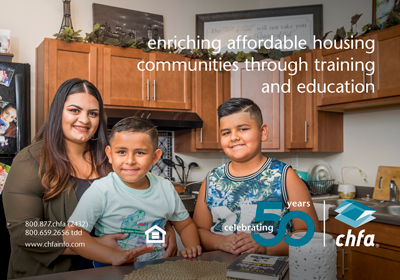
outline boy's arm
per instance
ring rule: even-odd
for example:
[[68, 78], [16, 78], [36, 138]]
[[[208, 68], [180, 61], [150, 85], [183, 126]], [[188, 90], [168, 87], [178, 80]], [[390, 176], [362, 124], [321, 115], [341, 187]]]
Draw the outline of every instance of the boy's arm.
[[202, 183], [197, 200], [193, 217], [193, 220], [197, 227], [200, 237], [201, 243], [204, 249], [208, 251], [221, 250], [235, 254], [236, 254], [232, 248], [233, 244], [232, 242], [236, 240], [237, 236], [236, 234], [233, 234], [226, 236], [212, 233], [210, 230], [213, 224], [212, 220], [212, 216], [205, 202], [206, 178]]
[[190, 217], [189, 217], [183, 221], [171, 221], [180, 236], [185, 247], [186, 248], [180, 252], [185, 257], [195, 257], [198, 255], [200, 256], [202, 252], [200, 244], [200, 240], [196, 225], [194, 223]]
[[98, 242], [91, 236], [90, 236], [89, 232], [82, 228], [77, 226], [72, 223], [68, 223], [68, 224], [64, 231], [63, 240], [68, 243], [70, 249], [77, 253], [85, 258], [106, 264], [119, 265], [129, 262], [134, 262], [136, 258], [142, 254], [153, 251], [154, 250], [153, 246], [141, 246], [130, 250], [124, 251], [118, 251], [109, 247]]

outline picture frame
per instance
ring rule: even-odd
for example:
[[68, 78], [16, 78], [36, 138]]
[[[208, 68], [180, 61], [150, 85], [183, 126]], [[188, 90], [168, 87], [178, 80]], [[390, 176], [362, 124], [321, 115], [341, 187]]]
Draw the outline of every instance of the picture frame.
[[400, 0], [374, 0], [372, 1], [373, 7], [373, 18], [372, 23], [377, 25], [378, 26], [382, 25], [384, 23], [391, 12], [394, 11], [400, 15]]
[[100, 28], [104, 33], [105, 39], [110, 38], [119, 38], [127, 36], [137, 40], [146, 42], [150, 39], [156, 39], [154, 40], [164, 39], [164, 27], [163, 16], [155, 14], [116, 7], [94, 3], [92, 4], [93, 14], [93, 25], [100, 24]]
[[[228, 32], [232, 33], [230, 39], [236, 39], [238, 35], [248, 35], [248, 38], [252, 38], [252, 36], [265, 37], [270, 36], [266, 22], [275, 23], [280, 26], [295, 26], [289, 30], [285, 31], [282, 29], [274, 30], [272, 35], [277, 34], [285, 34], [297, 35], [296, 32], [300, 29], [294, 30], [297, 21], [304, 25], [312, 18], [312, 22], [306, 27], [305, 33], [299, 35], [308, 37], [307, 45], [312, 49], [313, 47], [313, 42], [309, 42], [314, 35], [317, 38], [322, 38], [323, 24], [322, 17], [323, 13], [322, 4], [317, 5], [298, 6], [290, 7], [253, 10], [226, 12], [219, 13], [201, 14], [196, 14], [196, 36], [201, 40], [205, 39], [214, 40], [220, 38], [222, 45], [221, 52], [227, 51], [226, 40], [229, 36]], [[293, 54], [291, 49], [282, 50], [285, 56]], [[266, 25], [267, 30], [261, 30], [262, 35], [257, 33]]]

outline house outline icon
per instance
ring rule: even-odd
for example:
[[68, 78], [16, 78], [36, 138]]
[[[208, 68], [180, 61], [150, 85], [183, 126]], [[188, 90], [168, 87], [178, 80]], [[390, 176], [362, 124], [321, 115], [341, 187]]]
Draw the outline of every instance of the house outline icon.
[[[155, 225], [154, 226], [145, 231], [146, 239], [146, 243], [165, 243], [165, 239], [166, 231], [159, 227], [160, 226]], [[158, 240], [150, 239], [150, 235], [156, 230], [162, 234], [162, 239], [160, 240], [159, 238]]]

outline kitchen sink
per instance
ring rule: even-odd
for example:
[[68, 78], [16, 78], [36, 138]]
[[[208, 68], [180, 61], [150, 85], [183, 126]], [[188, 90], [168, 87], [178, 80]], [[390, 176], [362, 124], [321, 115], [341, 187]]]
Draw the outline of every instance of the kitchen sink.
[[384, 205], [380, 206], [373, 207], [376, 211], [376, 213], [381, 214], [386, 214], [391, 215], [400, 216], [400, 205]]

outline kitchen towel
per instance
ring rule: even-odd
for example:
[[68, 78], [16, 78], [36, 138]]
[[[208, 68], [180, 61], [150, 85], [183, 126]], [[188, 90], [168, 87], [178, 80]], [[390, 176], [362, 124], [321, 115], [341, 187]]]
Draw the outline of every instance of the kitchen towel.
[[314, 203], [314, 207], [316, 211], [318, 218], [319, 221], [325, 221], [329, 219], [329, 209], [336, 206], [329, 204], [325, 204], [325, 217], [324, 214], [324, 204], [322, 203]]

